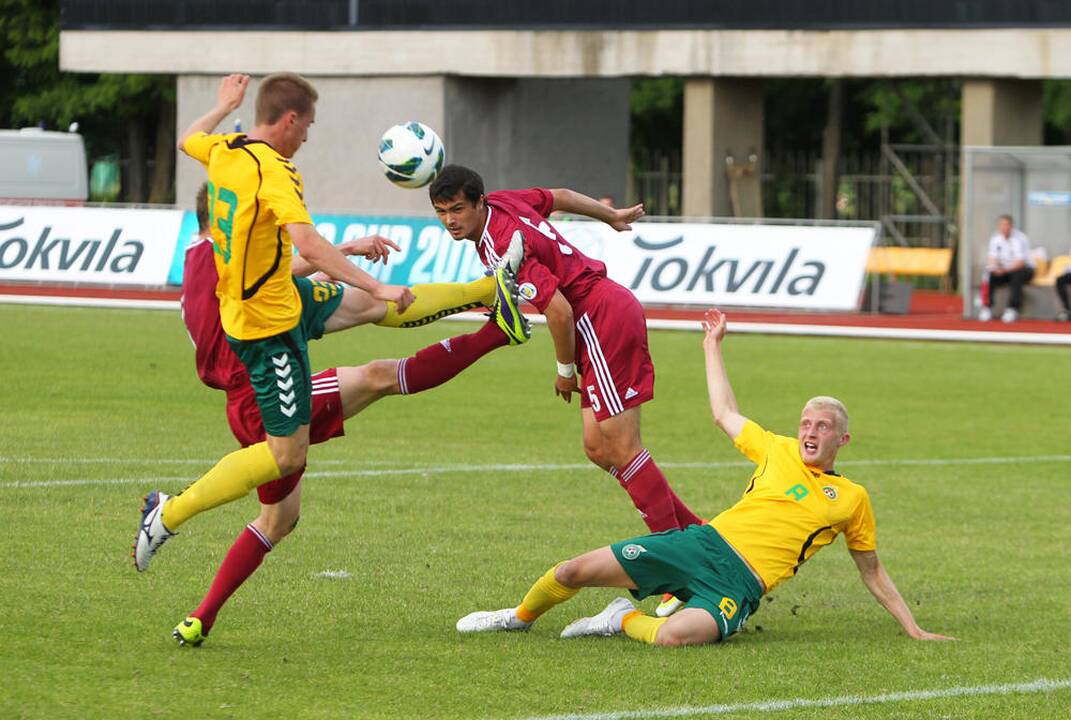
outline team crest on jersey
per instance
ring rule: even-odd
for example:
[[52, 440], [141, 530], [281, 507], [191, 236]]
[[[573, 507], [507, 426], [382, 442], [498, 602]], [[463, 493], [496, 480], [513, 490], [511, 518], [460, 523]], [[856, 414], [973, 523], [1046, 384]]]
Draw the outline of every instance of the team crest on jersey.
[[644, 552], [646, 552], [646, 548], [638, 544], [628, 544], [621, 549], [622, 556], [627, 560], [634, 560], [640, 556]]
[[530, 302], [537, 297], [537, 289], [533, 283], [525, 282], [520, 285], [518, 289], [519, 295], [525, 300]]
[[836, 500], [838, 496], [837, 492], [835, 488], [831, 486], [824, 486], [822, 489], [823, 493], [831, 500]]

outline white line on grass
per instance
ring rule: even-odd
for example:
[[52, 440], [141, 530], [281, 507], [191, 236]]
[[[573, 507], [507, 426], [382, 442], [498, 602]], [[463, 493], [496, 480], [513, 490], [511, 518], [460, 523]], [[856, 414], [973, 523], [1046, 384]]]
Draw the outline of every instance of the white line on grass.
[[773, 712], [803, 708], [850, 706], [931, 700], [972, 696], [984, 696], [1050, 692], [1071, 688], [1071, 679], [1058, 680], [1039, 679], [1031, 682], [961, 687], [932, 690], [907, 691], [868, 696], [862, 695], [849, 695], [815, 699], [802, 698], [704, 706], [688, 706], [659, 709], [545, 716], [533, 716], [526, 720], [619, 720], [686, 717], [747, 712]]
[[[354, 468], [349, 470], [309, 472], [304, 475], [309, 478], [364, 477], [460, 473], [475, 474], [568, 471], [600, 471], [593, 465], [588, 463], [544, 464], [465, 464], [414, 466], [394, 468], [368, 469]], [[931, 466], [1007, 464], [1038, 462], [1071, 462], [1071, 455], [1039, 455], [1035, 456], [1005, 456], [962, 458], [934, 458], [868, 459], [845, 461], [841, 465], [885, 466], [890, 465]], [[188, 476], [147, 478], [141, 477], [96, 479], [86, 478], [33, 481], [16, 481], [0, 483], [1, 489], [94, 485], [149, 484], [156, 482], [188, 482], [195, 478]], [[671, 469], [683, 468], [706, 469], [749, 467], [752, 463], [745, 461], [722, 461], [718, 462], [659, 462], [660, 467]], [[0, 457], [0, 463], [49, 462], [45, 460]], [[96, 463], [95, 459], [65, 459], [60, 462], [67, 464]], [[115, 459], [116, 463], [146, 464], [152, 461], [140, 459]], [[347, 461], [318, 461], [322, 464], [342, 464]], [[176, 464], [193, 461], [175, 460]]]

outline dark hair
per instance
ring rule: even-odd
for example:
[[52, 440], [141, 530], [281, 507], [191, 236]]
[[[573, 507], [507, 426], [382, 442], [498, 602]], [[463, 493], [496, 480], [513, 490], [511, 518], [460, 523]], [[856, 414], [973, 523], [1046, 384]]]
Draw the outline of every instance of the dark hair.
[[196, 214], [199, 226], [199, 232], [206, 232], [209, 228], [210, 222], [210, 218], [208, 206], [208, 192], [207, 183], [202, 183], [196, 195]]
[[278, 121], [284, 114], [292, 110], [302, 117], [309, 114], [318, 98], [318, 94], [314, 87], [303, 77], [294, 73], [281, 72], [269, 75], [262, 80], [258, 89], [255, 106], [255, 123], [271, 125]]
[[456, 197], [459, 192], [463, 193], [466, 199], [475, 204], [485, 193], [484, 183], [480, 175], [473, 170], [459, 165], [449, 164], [444, 167], [429, 187], [429, 196], [432, 203], [449, 201]]

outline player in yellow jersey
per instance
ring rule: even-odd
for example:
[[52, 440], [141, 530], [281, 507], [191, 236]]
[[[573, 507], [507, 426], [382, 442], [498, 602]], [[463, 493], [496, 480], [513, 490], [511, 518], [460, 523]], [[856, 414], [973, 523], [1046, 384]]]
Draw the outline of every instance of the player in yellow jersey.
[[[241, 105], [250, 77], [236, 73], [221, 79], [215, 107], [194, 122], [179, 138], [178, 148], [204, 165], [208, 175], [208, 206], [218, 280], [219, 316], [229, 345], [245, 366], [268, 438], [225, 456], [215, 467], [175, 497], [154, 490], [145, 499], [133, 552], [136, 570], [144, 571], [157, 550], [186, 521], [198, 513], [244, 496], [256, 487], [303, 470], [308, 450], [312, 387], [305, 330], [328, 321], [350, 325], [368, 321], [391, 326], [417, 325], [464, 308], [484, 304], [477, 299], [487, 294], [486, 282], [418, 286], [419, 297], [408, 288], [383, 284], [353, 264], [316, 230], [305, 206], [303, 179], [291, 159], [303, 144], [314, 121], [317, 92], [308, 81], [292, 72], [265, 76], [257, 91], [255, 127], [248, 133], [210, 134], [225, 117]], [[494, 316], [512, 344], [524, 342], [530, 333], [515, 305], [515, 279], [508, 268], [499, 268], [494, 276], [497, 298]], [[295, 247], [306, 265], [352, 287], [314, 281], [291, 274]], [[384, 257], [387, 248], [377, 247], [372, 254]], [[511, 305], [509, 313], [500, 311], [503, 304]]]
[[741, 500], [706, 524], [638, 537], [595, 550], [553, 567], [535, 583], [517, 607], [469, 614], [457, 622], [458, 632], [525, 631], [544, 612], [575, 595], [583, 587], [627, 587], [637, 599], [669, 592], [685, 602], [683, 609], [668, 618], [642, 614], [627, 598], [617, 598], [595, 617], [579, 619], [562, 630], [561, 637], [608, 636], [620, 633], [651, 644], [671, 646], [717, 642], [737, 632], [758, 608], [761, 596], [794, 574], [807, 559], [842, 533], [865, 586], [912, 638], [926, 640], [953, 639], [921, 629], [880, 562], [876, 550], [874, 517], [865, 488], [833, 472], [837, 452], [850, 440], [847, 411], [838, 400], [828, 397], [812, 398], [803, 409], [796, 439], [774, 435], [740, 414], [724, 366], [720, 347], [726, 331], [726, 319], [720, 311], [711, 309], [703, 322], [708, 389], [714, 421], [757, 467]]

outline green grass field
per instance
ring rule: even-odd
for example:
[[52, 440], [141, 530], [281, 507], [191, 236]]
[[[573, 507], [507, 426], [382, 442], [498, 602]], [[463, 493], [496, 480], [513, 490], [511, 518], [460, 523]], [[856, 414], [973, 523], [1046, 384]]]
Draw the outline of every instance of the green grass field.
[[[663, 650], [620, 638], [562, 641], [556, 636], [568, 621], [601, 609], [616, 592], [591, 589], [546, 616], [527, 634], [459, 637], [453, 624], [463, 613], [514, 605], [534, 579], [554, 562], [645, 530], [615, 481], [587, 465], [581, 448], [579, 411], [552, 396], [553, 354], [544, 328], [525, 347], [499, 350], [449, 385], [413, 398], [389, 398], [348, 423], [348, 436], [312, 449], [301, 524], [223, 610], [208, 642], [199, 650], [176, 648], [169, 629], [199, 602], [230, 542], [257, 511], [253, 496], [191, 520], [141, 576], [128, 558], [142, 493], [155, 487], [177, 491], [235, 446], [225, 424], [222, 395], [199, 385], [181, 320], [172, 312], [0, 306], [5, 341], [0, 357], [0, 515], [0, 718], [523, 718], [567, 714], [644, 718], [675, 707], [684, 716], [807, 718], [1064, 718], [1071, 714], [1071, 502], [1068, 384], [1071, 359], [1067, 349], [737, 336], [726, 341], [727, 362], [742, 412], [778, 432], [793, 434], [801, 405], [812, 394], [836, 394], [851, 410], [854, 440], [842, 453], [840, 471], [868, 487], [878, 518], [878, 551], [923, 628], [960, 637], [956, 644], [909, 641], [863, 587], [841, 539], [770, 595], [745, 632], [721, 646]], [[652, 332], [651, 341], [658, 374], [657, 399], [644, 408], [645, 442], [681, 496], [702, 515], [712, 516], [738, 498], [751, 471], [709, 420], [699, 332]], [[442, 323], [415, 331], [360, 329], [325, 339], [311, 348], [315, 368], [401, 355], [473, 325]], [[1042, 680], [1063, 682], [1057, 689], [927, 698], [912, 693]], [[740, 707], [752, 703], [891, 694], [909, 694], [886, 702]]]

